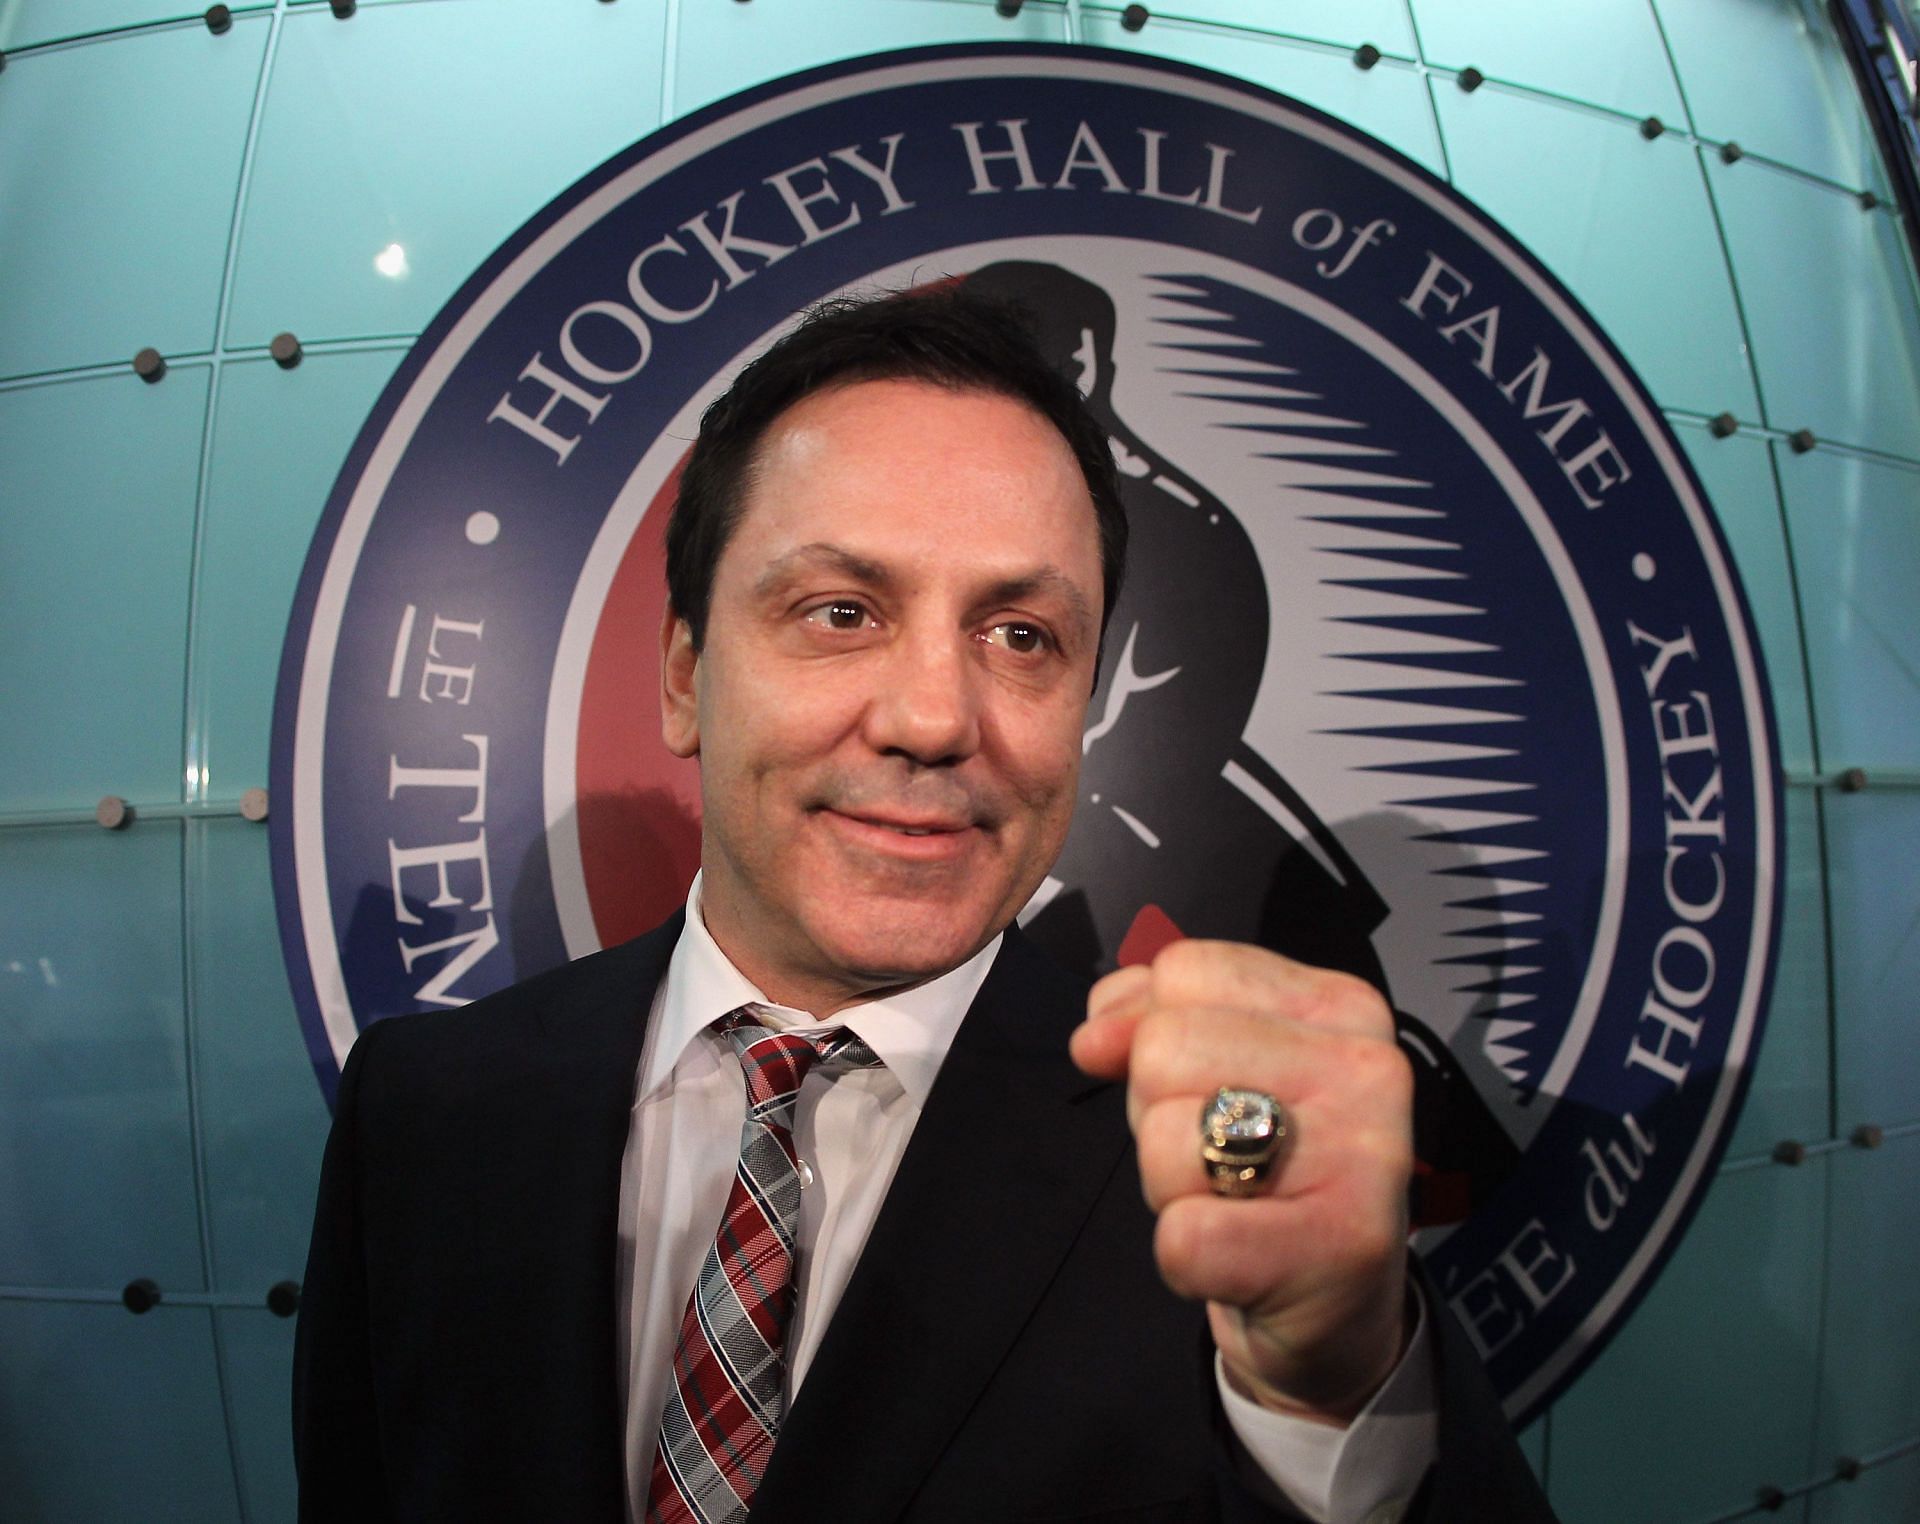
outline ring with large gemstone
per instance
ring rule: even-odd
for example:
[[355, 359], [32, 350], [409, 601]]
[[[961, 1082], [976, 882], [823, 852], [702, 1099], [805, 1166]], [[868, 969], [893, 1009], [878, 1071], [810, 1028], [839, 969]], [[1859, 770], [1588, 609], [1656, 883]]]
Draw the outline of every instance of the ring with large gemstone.
[[1262, 1091], [1222, 1087], [1204, 1105], [1201, 1117], [1201, 1152], [1214, 1194], [1232, 1197], [1264, 1195], [1270, 1175], [1292, 1135], [1287, 1113], [1273, 1096]]

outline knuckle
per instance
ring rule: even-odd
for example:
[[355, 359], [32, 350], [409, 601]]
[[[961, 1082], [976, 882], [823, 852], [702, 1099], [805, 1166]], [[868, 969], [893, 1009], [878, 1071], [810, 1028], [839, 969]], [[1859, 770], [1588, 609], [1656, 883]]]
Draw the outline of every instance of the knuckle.
[[1395, 1040], [1370, 1035], [1350, 1037], [1344, 1045], [1344, 1062], [1348, 1072], [1372, 1091], [1388, 1093], [1404, 1088], [1410, 1091], [1412, 1083], [1412, 1066]]
[[1136, 1084], [1150, 1093], [1159, 1078], [1177, 1070], [1186, 1045], [1186, 1024], [1176, 1016], [1161, 1011], [1144, 1019], [1136, 1030], [1132, 1054], [1132, 1069]]
[[1324, 1011], [1341, 1013], [1363, 1019], [1370, 1030], [1391, 1031], [1393, 1015], [1377, 988], [1362, 978], [1342, 971], [1322, 969], [1315, 984], [1314, 999]]
[[1382, 1081], [1384, 1070], [1381, 1057], [1387, 1046], [1371, 1038], [1343, 1032], [1330, 1034], [1326, 1040], [1328, 1059], [1343, 1088], [1369, 1094]]
[[1194, 988], [1202, 982], [1211, 957], [1210, 949], [1214, 944], [1192, 939], [1185, 939], [1172, 943], [1160, 951], [1150, 965], [1153, 998], [1159, 1001], [1178, 1003], [1186, 999]]
[[1409, 1109], [1412, 1103], [1414, 1088], [1414, 1076], [1411, 1063], [1397, 1042], [1389, 1040], [1370, 1043], [1366, 1077], [1370, 1091], [1398, 1109]]

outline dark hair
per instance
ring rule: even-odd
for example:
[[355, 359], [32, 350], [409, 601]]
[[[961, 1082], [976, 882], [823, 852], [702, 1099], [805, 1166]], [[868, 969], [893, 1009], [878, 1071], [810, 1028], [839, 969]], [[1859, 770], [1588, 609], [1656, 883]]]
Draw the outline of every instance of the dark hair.
[[707, 408], [681, 479], [667, 531], [667, 580], [672, 607], [688, 624], [695, 650], [703, 646], [714, 570], [738, 522], [758, 446], [767, 429], [786, 409], [829, 385], [871, 380], [918, 379], [951, 388], [999, 394], [1027, 404], [1053, 425], [1074, 453], [1096, 514], [1103, 570], [1103, 635], [1124, 575], [1128, 528], [1106, 431], [1087, 409], [1073, 381], [1050, 365], [1033, 342], [1029, 324], [1015, 305], [975, 293], [955, 282], [872, 298], [831, 300], [812, 307], [796, 327], [743, 369], [730, 388]]

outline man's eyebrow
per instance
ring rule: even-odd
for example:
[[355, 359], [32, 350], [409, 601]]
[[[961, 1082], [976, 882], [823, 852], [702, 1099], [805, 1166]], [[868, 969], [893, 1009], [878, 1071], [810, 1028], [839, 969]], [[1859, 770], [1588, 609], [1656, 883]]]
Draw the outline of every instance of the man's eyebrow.
[[1057, 596], [1066, 603], [1075, 620], [1090, 627], [1096, 621], [1090, 602], [1075, 582], [1056, 567], [1048, 564], [1022, 575], [995, 583], [987, 589], [982, 601], [988, 603], [1021, 602], [1039, 595]]
[[[764, 598], [775, 595], [786, 581], [803, 572], [825, 570], [841, 574], [853, 582], [884, 589], [893, 585], [896, 579], [886, 566], [830, 542], [811, 542], [787, 552], [770, 562], [755, 583], [755, 597]], [[981, 607], [1028, 600], [1041, 595], [1059, 597], [1078, 623], [1091, 628], [1097, 621], [1088, 598], [1074, 581], [1053, 564], [1046, 564], [1021, 574], [996, 581], [984, 588], [976, 601]]]
[[892, 579], [884, 566], [829, 542], [811, 542], [785, 553], [769, 563], [755, 583], [755, 596], [764, 597], [778, 591], [783, 582], [805, 570], [829, 570], [841, 573], [851, 580], [874, 586], [888, 586]]

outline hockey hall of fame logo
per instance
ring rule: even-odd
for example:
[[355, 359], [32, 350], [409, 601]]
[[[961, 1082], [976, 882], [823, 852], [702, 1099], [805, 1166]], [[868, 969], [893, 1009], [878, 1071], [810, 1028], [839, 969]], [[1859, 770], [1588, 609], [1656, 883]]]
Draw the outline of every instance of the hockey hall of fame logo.
[[1084, 733], [1082, 793], [1066, 852], [1020, 919], [1030, 935], [1088, 974], [1146, 957], [1178, 935], [1237, 938], [1365, 976], [1387, 993], [1416, 1074], [1417, 1244], [1518, 1417], [1537, 1411], [1600, 1345], [1673, 1247], [1727, 1136], [1760, 1035], [1778, 918], [1779, 809], [1770, 714], [1753, 633], [1712, 512], [1656, 408], [1584, 311], [1497, 227], [1421, 168], [1315, 111], [1221, 75], [1101, 50], [973, 45], [880, 55], [782, 80], [713, 106], [633, 146], [540, 211], [452, 299], [387, 387], [337, 481], [303, 575], [282, 664], [273, 756], [275, 876], [287, 957], [319, 1077], [330, 1092], [356, 1031], [375, 1019], [467, 1000], [644, 930], [679, 906], [698, 859], [698, 778], [661, 746], [656, 701], [664, 520], [702, 407], [807, 304], [837, 293], [956, 280], [1019, 300], [1110, 432], [1135, 543]]

